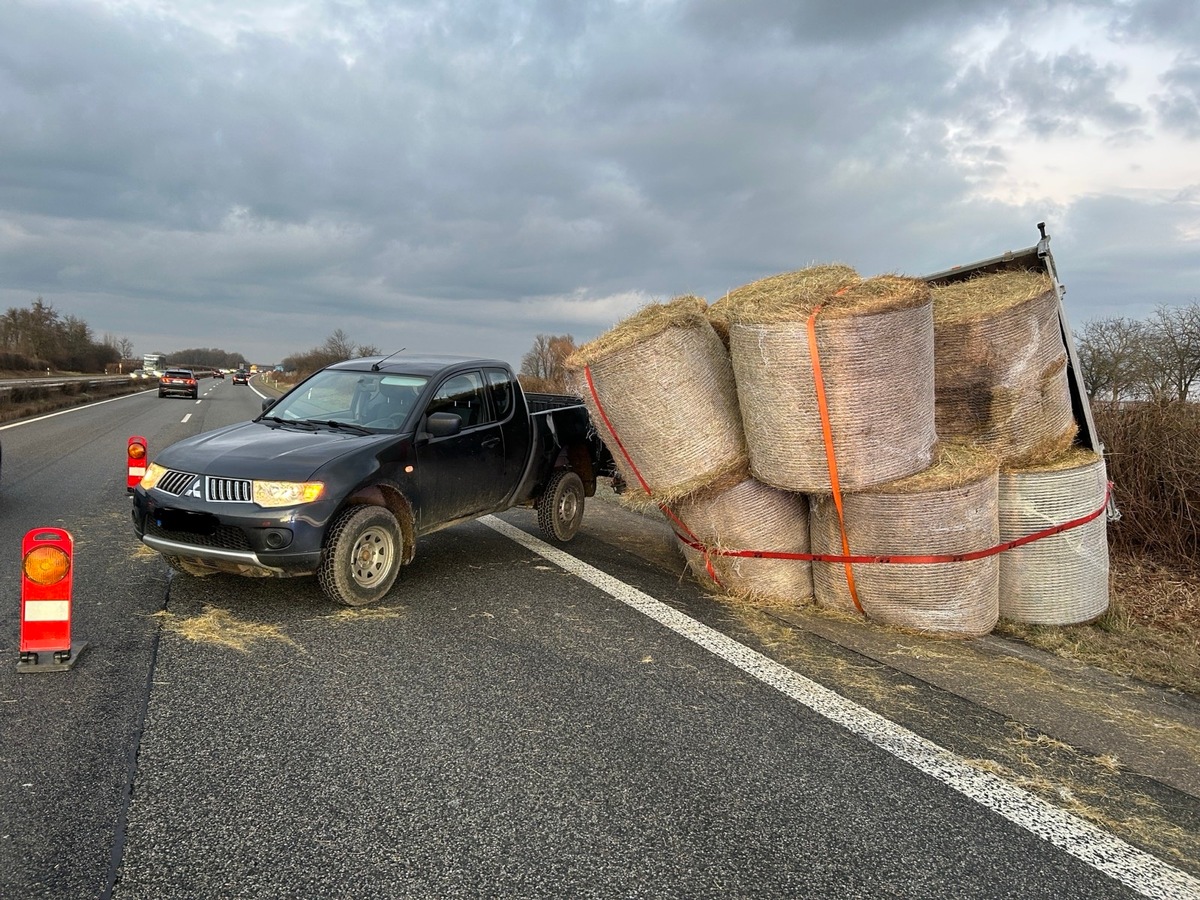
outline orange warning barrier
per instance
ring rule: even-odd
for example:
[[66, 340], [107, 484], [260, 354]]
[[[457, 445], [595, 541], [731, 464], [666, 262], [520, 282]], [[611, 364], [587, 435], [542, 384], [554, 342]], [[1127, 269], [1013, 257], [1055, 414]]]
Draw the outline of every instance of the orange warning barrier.
[[[22, 564], [19, 657], [18, 670], [67, 668], [73, 659], [71, 628], [73, 570], [73, 539], [65, 529], [48, 527], [31, 530], [25, 535], [22, 545]], [[55, 665], [50, 667], [42, 663], [38, 655], [43, 653], [52, 653]]]
[[146, 439], [140, 436], [132, 436], [128, 439], [127, 454], [127, 492], [132, 492], [145, 474], [148, 461], [148, 447]]

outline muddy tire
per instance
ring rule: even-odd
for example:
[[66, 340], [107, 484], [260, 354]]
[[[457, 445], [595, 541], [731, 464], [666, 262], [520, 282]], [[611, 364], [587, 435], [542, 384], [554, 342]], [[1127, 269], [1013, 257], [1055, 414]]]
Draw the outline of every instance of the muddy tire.
[[357, 607], [376, 603], [388, 593], [399, 574], [403, 548], [401, 531], [395, 516], [386, 508], [375, 506], [357, 506], [344, 511], [333, 524], [328, 535], [317, 575], [320, 586], [329, 598], [342, 605]]
[[539, 528], [548, 539], [561, 543], [569, 542], [578, 532], [584, 514], [585, 492], [582, 480], [574, 471], [563, 469], [553, 474], [537, 504]]
[[175, 571], [195, 577], [206, 577], [217, 573], [207, 568], [199, 566], [178, 557], [170, 556], [163, 556], [168, 566]]

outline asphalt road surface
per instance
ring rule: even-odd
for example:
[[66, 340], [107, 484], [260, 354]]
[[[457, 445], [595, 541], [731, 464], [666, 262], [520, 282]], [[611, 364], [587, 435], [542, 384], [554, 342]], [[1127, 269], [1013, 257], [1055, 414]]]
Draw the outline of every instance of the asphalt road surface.
[[[1014, 723], [829, 644], [717, 603], [687, 577], [599, 527], [607, 512], [592, 502], [581, 535], [562, 551], [540, 542], [532, 512], [517, 510], [425, 537], [392, 593], [379, 607], [350, 611], [330, 605], [313, 581], [176, 576], [131, 533], [124, 467], [127, 437], [146, 436], [152, 454], [176, 439], [253, 416], [259, 403], [251, 388], [204, 380], [199, 401], [136, 395], [0, 430], [5, 452], [0, 497], [0, 581], [9, 599], [0, 613], [0, 722], [0, 896], [28, 898], [351, 897], [1200, 897], [1193, 863], [1150, 853], [1031, 795], [971, 761], [997, 745]], [[75, 634], [89, 646], [67, 673], [16, 674], [19, 542], [26, 530], [53, 524], [75, 536]], [[1188, 797], [1142, 787], [1143, 793], [1194, 816]]]

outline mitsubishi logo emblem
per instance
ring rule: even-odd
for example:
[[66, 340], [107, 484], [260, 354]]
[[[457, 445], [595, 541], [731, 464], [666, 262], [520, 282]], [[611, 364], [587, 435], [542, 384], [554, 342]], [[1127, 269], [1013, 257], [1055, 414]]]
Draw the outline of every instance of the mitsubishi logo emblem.
[[198, 499], [203, 499], [203, 493], [202, 488], [203, 480], [203, 476], [197, 476], [189, 489], [185, 492], [185, 496], [192, 497]]

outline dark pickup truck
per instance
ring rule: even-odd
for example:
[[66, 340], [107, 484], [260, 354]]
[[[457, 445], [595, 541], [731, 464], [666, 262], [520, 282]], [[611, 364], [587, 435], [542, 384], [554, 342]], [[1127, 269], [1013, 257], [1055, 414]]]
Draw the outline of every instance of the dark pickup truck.
[[133, 492], [133, 523], [139, 538], [178, 571], [197, 577], [223, 571], [252, 576], [316, 575], [323, 590], [336, 602], [357, 607], [377, 601], [390, 590], [402, 566], [414, 558], [416, 537], [453, 524], [517, 506], [535, 506], [540, 529], [554, 541], [569, 541], [580, 527], [585, 498], [594, 494], [598, 477], [613, 475], [612, 461], [578, 397], [525, 393], [507, 365], [498, 360], [395, 356], [344, 361], [314, 373], [277, 400], [266, 402], [259, 418], [188, 438], [163, 449]]

